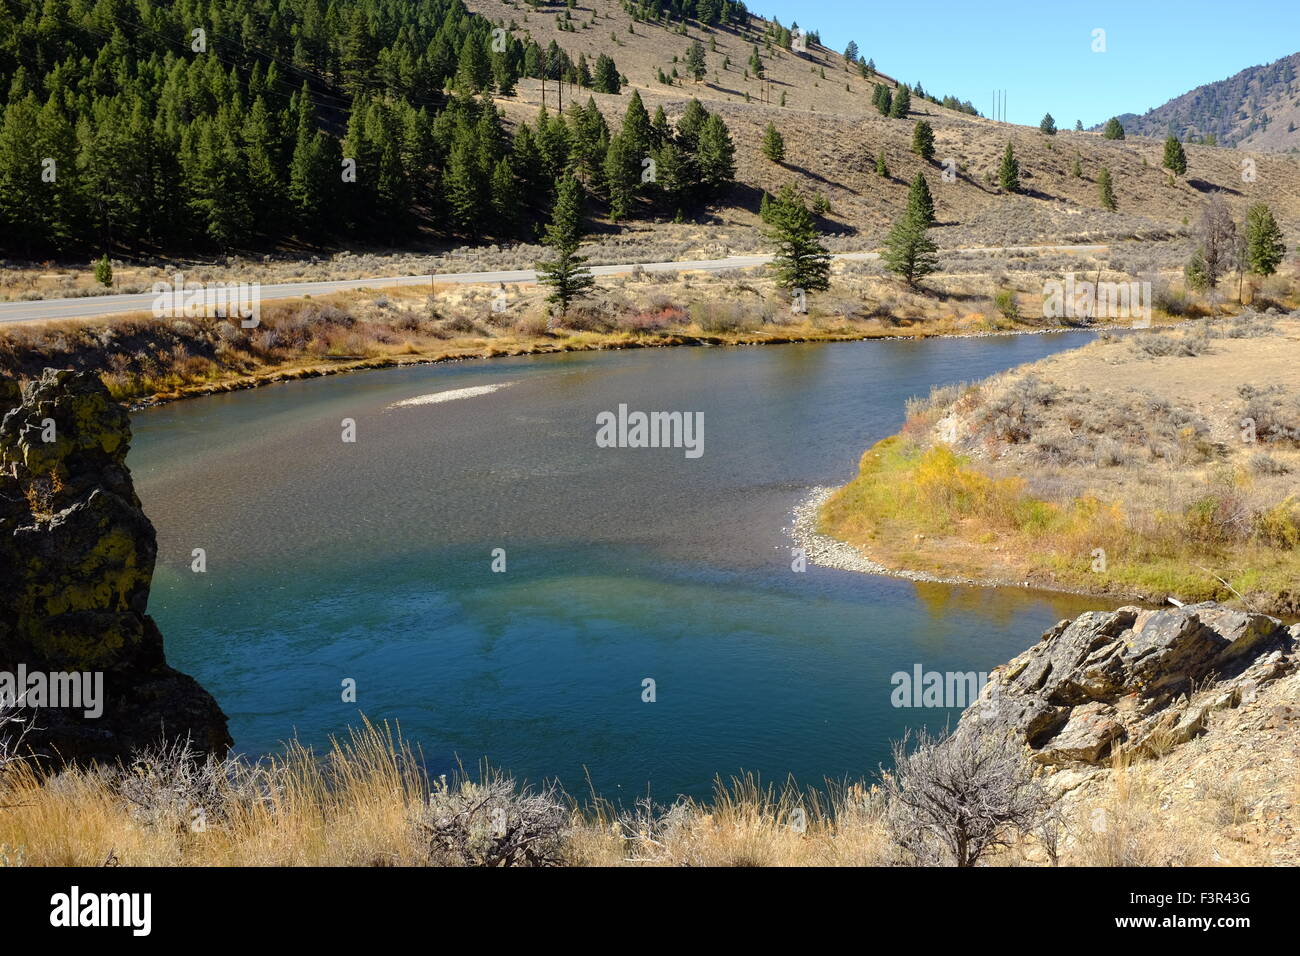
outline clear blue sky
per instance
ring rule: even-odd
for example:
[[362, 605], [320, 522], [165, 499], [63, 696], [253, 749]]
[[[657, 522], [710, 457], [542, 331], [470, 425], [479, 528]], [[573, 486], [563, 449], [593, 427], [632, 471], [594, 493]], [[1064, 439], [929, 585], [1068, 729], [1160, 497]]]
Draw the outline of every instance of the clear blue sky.
[[[1078, 118], [1087, 128], [1121, 112], [1142, 113], [1201, 84], [1224, 79], [1245, 68], [1300, 52], [1300, 0], [1122, 0], [1069, 3], [1058, 0], [914, 0], [746, 0], [751, 12], [819, 32], [823, 43], [841, 53], [851, 39], [882, 71], [910, 84], [920, 81], [928, 93], [969, 99], [984, 115], [990, 115], [993, 89], [1007, 89], [1006, 110], [1010, 122], [1035, 125], [1050, 111], [1060, 127], [1071, 127]], [[1093, 28], [1105, 29], [1107, 53], [1092, 53]]]

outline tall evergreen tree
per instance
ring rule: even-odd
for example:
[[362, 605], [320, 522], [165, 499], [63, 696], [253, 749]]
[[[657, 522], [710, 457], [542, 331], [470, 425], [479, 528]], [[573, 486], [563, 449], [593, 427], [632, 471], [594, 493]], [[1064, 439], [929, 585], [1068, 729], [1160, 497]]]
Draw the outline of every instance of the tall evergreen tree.
[[780, 164], [784, 158], [785, 150], [783, 137], [773, 124], [769, 123], [766, 128], [762, 142], [762, 153], [771, 163]]
[[1040, 131], [1047, 135], [1052, 136], [1056, 135], [1057, 129], [1054, 119], [1050, 113], [1047, 112], [1040, 123]]
[[620, 132], [628, 149], [637, 155], [638, 169], [640, 164], [640, 158], [649, 154], [654, 139], [649, 115], [645, 108], [638, 91], [634, 91], [624, 115], [623, 124]]
[[1245, 244], [1244, 257], [1247, 270], [1256, 275], [1267, 276], [1275, 273], [1286, 252], [1281, 231], [1269, 207], [1263, 203], [1255, 203], [1247, 210], [1245, 226]]
[[685, 63], [687, 71], [697, 84], [703, 79], [707, 72], [706, 54], [702, 44], [697, 38], [689, 45], [685, 58]]
[[922, 120], [917, 122], [914, 128], [912, 143], [912, 151], [928, 161], [932, 159], [935, 153], [934, 138], [933, 130], [928, 122]]
[[620, 133], [610, 140], [604, 164], [604, 178], [610, 202], [610, 217], [615, 221], [627, 219], [632, 215], [636, 194], [640, 179], [640, 154], [629, 143], [624, 134]]
[[1113, 212], [1117, 207], [1117, 201], [1114, 193], [1111, 173], [1107, 167], [1103, 167], [1099, 170], [1097, 181], [1099, 197], [1102, 207]]
[[510, 162], [505, 156], [497, 161], [493, 171], [490, 184], [490, 193], [493, 216], [498, 232], [503, 235], [510, 235], [516, 230], [520, 215], [520, 198], [514, 173]]
[[893, 118], [905, 118], [909, 115], [911, 107], [911, 95], [906, 85], [900, 82], [893, 96], [888, 115]]
[[928, 238], [926, 221], [909, 205], [889, 233], [886, 240], [885, 263], [887, 269], [903, 277], [913, 288], [920, 279], [938, 269], [937, 246]]
[[1121, 140], [1125, 139], [1125, 129], [1115, 116], [1108, 120], [1103, 129], [1103, 138], [1110, 140]]
[[735, 176], [734, 145], [728, 129], [718, 114], [710, 114], [701, 129], [696, 157], [702, 184], [709, 199], [716, 199], [733, 185]]
[[477, 151], [474, 144], [468, 136], [463, 136], [453, 147], [449, 156], [443, 179], [443, 189], [452, 221], [457, 229], [472, 236], [478, 235], [485, 220], [485, 192], [482, 171], [479, 166]]
[[1005, 192], [1011, 193], [1020, 192], [1020, 181], [1019, 177], [1020, 169], [1019, 162], [1015, 156], [1012, 144], [1008, 142], [1000, 163], [998, 176], [1000, 188]]
[[456, 77], [457, 89], [469, 95], [477, 95], [487, 87], [491, 77], [491, 69], [482, 36], [476, 33], [470, 33], [465, 38], [460, 49]]
[[576, 253], [585, 234], [582, 209], [584, 193], [578, 180], [570, 175], [561, 180], [558, 186], [551, 221], [546, 231], [544, 242], [552, 251], [552, 258], [537, 264], [538, 281], [551, 289], [547, 300], [559, 307], [561, 314], [565, 314], [573, 302], [587, 295], [594, 284], [594, 279], [585, 264], [586, 258]]
[[[47, 218], [50, 191], [42, 181], [43, 166], [38, 133], [39, 106], [35, 94], [29, 91], [24, 97], [10, 101], [4, 111], [3, 122], [0, 126], [0, 227], [0, 234], [6, 237], [5, 244], [11, 248], [19, 247], [26, 256], [43, 250], [52, 237], [52, 225]], [[67, 170], [74, 165], [65, 159], [62, 165]]]
[[614, 60], [607, 55], [602, 53], [598, 56], [592, 80], [592, 86], [595, 91], [610, 94], [618, 94], [621, 89], [621, 81]]
[[873, 103], [882, 116], [890, 116], [892, 109], [892, 95], [888, 87], [882, 83], [877, 83], [874, 88]]
[[787, 185], [769, 206], [768, 218], [771, 226], [764, 234], [776, 249], [772, 264], [778, 285], [788, 290], [798, 289], [806, 292], [821, 291], [828, 288], [831, 256], [825, 246], [821, 243], [812, 214], [793, 188]]
[[699, 135], [709, 115], [698, 99], [693, 98], [687, 105], [682, 116], [676, 125], [676, 133], [679, 141], [683, 148], [692, 153], [697, 152]]
[[935, 224], [935, 212], [933, 199], [924, 175], [919, 171], [910, 185], [907, 206], [908, 211], [912, 214], [928, 228]]
[[1180, 141], [1175, 136], [1171, 135], [1165, 139], [1162, 166], [1178, 176], [1184, 175], [1187, 170], [1187, 160], [1185, 151]]

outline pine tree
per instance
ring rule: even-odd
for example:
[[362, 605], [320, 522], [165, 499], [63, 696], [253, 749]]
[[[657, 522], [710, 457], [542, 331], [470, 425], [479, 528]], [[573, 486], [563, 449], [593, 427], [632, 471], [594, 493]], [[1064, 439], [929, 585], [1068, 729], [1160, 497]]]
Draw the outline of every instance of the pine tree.
[[1103, 129], [1103, 138], [1110, 140], [1121, 140], [1125, 139], [1125, 129], [1115, 116], [1108, 120]]
[[199, 135], [196, 147], [196, 162], [191, 172], [190, 204], [196, 215], [206, 237], [224, 251], [236, 248], [248, 240], [252, 232], [254, 214], [243, 173], [242, 157], [228, 114], [218, 114], [217, 120], [205, 123]]
[[933, 199], [924, 175], [919, 171], [910, 186], [907, 205], [908, 211], [922, 222], [927, 229], [935, 224], [935, 215]]
[[1111, 173], [1107, 167], [1102, 167], [1098, 174], [1097, 180], [1099, 197], [1102, 207], [1113, 212], [1117, 207], [1117, 203], [1113, 188]]
[[106, 287], [111, 287], [113, 283], [113, 271], [109, 257], [106, 252], [95, 262], [94, 269], [94, 278], [102, 285]]
[[495, 164], [490, 185], [491, 203], [497, 228], [501, 234], [506, 235], [513, 233], [518, 224], [520, 209], [520, 200], [514, 173], [509, 160], [503, 157]]
[[625, 113], [621, 133], [628, 149], [637, 155], [637, 163], [639, 169], [640, 158], [649, 154], [652, 144], [652, 129], [649, 115], [641, 99], [638, 91], [634, 91]]
[[279, 178], [276, 136], [272, 120], [263, 97], [258, 97], [243, 124], [242, 134], [244, 159], [255, 216], [255, 225], [261, 232], [274, 233], [283, 214], [284, 187]]
[[889, 178], [889, 172], [886, 163], [883, 146], [878, 151], [875, 164], [875, 171], [878, 176], [882, 178]]
[[[53, 89], [37, 117], [37, 140], [29, 145], [40, 158], [41, 166], [28, 170], [37, 173], [44, 194], [45, 240], [53, 248], [64, 252], [81, 244], [80, 231], [85, 221], [86, 199], [75, 160], [77, 151], [76, 132], [62, 104], [63, 92]], [[150, 129], [143, 132], [141, 147], [149, 163], [165, 164], [168, 172], [151, 165], [155, 172], [141, 188], [151, 196], [147, 206], [156, 206], [159, 198], [174, 192], [161, 180], [166, 178], [175, 165], [175, 157], [164, 150], [151, 148], [151, 144], [156, 138]], [[53, 181], [46, 180], [44, 164], [49, 159], [55, 160]], [[133, 121], [148, 124], [141, 105], [133, 115]], [[151, 226], [169, 226], [161, 216], [151, 217]], [[0, 172], [0, 206], [3, 206], [4, 176]], [[4, 232], [4, 213], [0, 211], [0, 235]], [[154, 227], [152, 237], [156, 239], [161, 230]]]
[[830, 254], [820, 240], [812, 214], [791, 186], [785, 186], [779, 193], [774, 203], [770, 204], [768, 217], [771, 224], [765, 235], [776, 247], [773, 263], [777, 284], [788, 290], [800, 289], [806, 292], [821, 291], [829, 288]]
[[[48, 244], [51, 234], [51, 225], [48, 220], [47, 194], [42, 181], [42, 158], [39, 148], [38, 127], [39, 103], [34, 93], [28, 92], [25, 96], [10, 101], [4, 110], [3, 121], [0, 125], [0, 228], [0, 242], [10, 248], [20, 247], [25, 254], [30, 255]], [[65, 175], [73, 165], [69, 157], [53, 157]]]
[[465, 38], [460, 50], [456, 76], [456, 86], [459, 91], [475, 96], [486, 88], [491, 77], [491, 69], [484, 46], [484, 40], [481, 35], [472, 32]]
[[1176, 136], [1171, 135], [1165, 139], [1162, 166], [1177, 175], [1184, 175], [1187, 170], [1187, 160], [1184, 148]]
[[892, 108], [892, 101], [891, 94], [888, 87], [882, 83], [876, 83], [873, 92], [873, 104], [882, 116], [889, 116]]
[[734, 145], [727, 127], [717, 114], [710, 114], [701, 129], [696, 157], [703, 186], [708, 198], [717, 198], [733, 185], [735, 176]]
[[671, 137], [672, 132], [662, 105], [659, 105], [656, 110], [651, 122], [654, 145], [659, 146], [667, 142]]
[[696, 83], [700, 82], [707, 73], [707, 65], [705, 52], [702, 44], [697, 38], [689, 45], [685, 58], [685, 63], [687, 71], [693, 78]]
[[911, 150], [927, 161], [931, 160], [935, 154], [934, 137], [932, 128], [928, 122], [922, 120], [917, 122], [914, 128]]
[[559, 306], [561, 314], [566, 314], [572, 302], [586, 296], [594, 285], [594, 279], [586, 265], [586, 257], [576, 255], [585, 231], [583, 225], [582, 209], [584, 193], [578, 180], [571, 175], [563, 178], [558, 186], [550, 224], [546, 231], [544, 242], [553, 252], [553, 258], [537, 264], [538, 281], [552, 289], [546, 300]]
[[693, 158], [674, 142], [668, 140], [655, 154], [657, 169], [657, 184], [670, 206], [678, 212], [688, 203], [696, 184], [696, 173]]
[[1071, 176], [1075, 178], [1082, 178], [1082, 170], [1080, 157], [1076, 155], [1072, 160], [1071, 169]]
[[903, 277], [909, 285], [914, 287], [919, 279], [938, 269], [937, 246], [928, 238], [926, 222], [910, 207], [903, 214], [891, 230], [886, 240], [885, 263], [887, 269]]
[[607, 55], [602, 53], [598, 56], [592, 82], [592, 86], [595, 91], [610, 94], [618, 94], [621, 89], [621, 83], [614, 60]]
[[1057, 129], [1054, 119], [1050, 113], [1047, 112], [1040, 123], [1040, 131], [1047, 135], [1052, 136], [1056, 135]]
[[1269, 207], [1263, 203], [1257, 203], [1248, 208], [1245, 225], [1245, 264], [1250, 273], [1263, 276], [1273, 275], [1286, 252], [1281, 231]]
[[353, 95], [363, 94], [372, 88], [375, 62], [379, 51], [379, 45], [375, 37], [371, 34], [365, 10], [358, 4], [351, 7], [344, 16], [342, 46], [339, 67], [342, 75], [344, 88]]
[[571, 146], [568, 128], [561, 117], [550, 115], [541, 110], [538, 117], [536, 139], [544, 181], [542, 185], [548, 196], [553, 192], [555, 183], [565, 174], [569, 165]]
[[1018, 192], [1020, 188], [1019, 174], [1020, 170], [1019, 162], [1015, 157], [1012, 144], [1008, 142], [999, 167], [999, 183], [1002, 190], [1011, 193]]
[[850, 40], [845, 50], [844, 55], [847, 64], [855, 64], [859, 56], [859, 48], [855, 41]]
[[911, 97], [908, 88], [903, 84], [899, 84], [891, 103], [888, 115], [893, 118], [906, 118], [910, 111], [910, 105]]
[[638, 153], [628, 145], [627, 138], [621, 133], [612, 138], [607, 149], [604, 170], [605, 183], [610, 203], [610, 218], [617, 221], [629, 218], [633, 211], [640, 170]]
[[765, 130], [762, 145], [762, 153], [771, 163], [779, 164], [784, 160], [785, 150], [783, 137], [773, 124], [769, 123]]
[[452, 147], [443, 179], [443, 191], [450, 213], [451, 220], [457, 229], [472, 236], [479, 234], [485, 218], [484, 185], [476, 150], [465, 136]]
[[698, 99], [693, 98], [687, 105], [682, 116], [676, 125], [676, 134], [680, 143], [688, 152], [695, 153], [698, 149], [698, 142], [700, 133], [709, 115]]

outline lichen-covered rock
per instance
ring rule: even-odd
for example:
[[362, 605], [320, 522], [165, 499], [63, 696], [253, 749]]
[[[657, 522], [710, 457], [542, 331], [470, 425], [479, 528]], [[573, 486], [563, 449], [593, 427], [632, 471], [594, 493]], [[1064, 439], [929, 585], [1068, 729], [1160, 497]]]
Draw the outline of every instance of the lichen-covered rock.
[[0, 379], [0, 607], [0, 672], [89, 672], [103, 673], [103, 714], [93, 718], [74, 708], [50, 707], [27, 713], [34, 728], [24, 742], [38, 752], [71, 760], [113, 760], [166, 738], [189, 737], [197, 751], [223, 753], [230, 744], [226, 718], [213, 698], [191, 678], [166, 665], [162, 637], [146, 610], [156, 555], [155, 531], [140, 507], [125, 461], [130, 441], [129, 416], [92, 373], [49, 370], [19, 390], [16, 382]]
[[989, 731], [1023, 741], [1038, 763], [1056, 766], [1098, 764], [1120, 747], [1156, 755], [1201, 733], [1207, 714], [1253, 698], [1259, 687], [1292, 671], [1296, 666], [1296, 635], [1275, 618], [1207, 603], [1155, 611], [1126, 606], [1112, 612], [1089, 612], [1056, 625], [1032, 648], [993, 672], [979, 699], [962, 716], [957, 732]]

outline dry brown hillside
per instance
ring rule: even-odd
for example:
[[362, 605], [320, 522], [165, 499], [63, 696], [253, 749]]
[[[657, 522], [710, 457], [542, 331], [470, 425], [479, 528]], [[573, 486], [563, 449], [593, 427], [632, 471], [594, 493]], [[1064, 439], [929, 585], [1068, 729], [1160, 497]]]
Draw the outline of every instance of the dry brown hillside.
[[1300, 52], [1268, 64], [1249, 67], [1226, 79], [1200, 86], [1140, 116], [1125, 113], [1119, 117], [1127, 130], [1153, 136], [1173, 134], [1185, 139], [1214, 135], [1220, 143], [1242, 149], [1300, 154], [1300, 81], [1296, 78], [1300, 63]]
[[[558, 5], [537, 10], [496, 0], [466, 0], [470, 10], [529, 33], [543, 46], [554, 40], [572, 56], [609, 54], [630, 83], [622, 95], [593, 96], [610, 122], [620, 121], [631, 89], [637, 90], [651, 112], [661, 104], [672, 121], [693, 96], [725, 118], [737, 145], [737, 186], [726, 207], [716, 210], [718, 223], [754, 226], [762, 193], [794, 181], [808, 197], [822, 192], [833, 205], [825, 230], [859, 235], [865, 248], [879, 243], [905, 202], [908, 184], [919, 170], [928, 176], [940, 223], [936, 239], [942, 247], [1127, 238], [1160, 238], [1187, 231], [1211, 191], [1221, 190], [1240, 214], [1248, 202], [1269, 202], [1292, 240], [1300, 237], [1300, 158], [1188, 145], [1189, 174], [1171, 186], [1161, 164], [1162, 141], [1137, 137], [1110, 142], [1095, 134], [1064, 131], [1050, 138], [1031, 128], [974, 117], [913, 97], [913, 113], [906, 120], [881, 118], [870, 101], [873, 83], [848, 68], [842, 55], [810, 43], [806, 55], [778, 49], [763, 55], [773, 91], [770, 104], [759, 102], [761, 83], [744, 72], [752, 46], [763, 47], [764, 20], [754, 17], [745, 31], [688, 23], [685, 36], [675, 26], [636, 22], [614, 0], [582, 0], [572, 13], [575, 30], [557, 28]], [[696, 37], [717, 50], [708, 54], [710, 73], [703, 83], [685, 81], [670, 87], [658, 81], [657, 70], [669, 71]], [[531, 120], [542, 102], [539, 82], [524, 79], [515, 96], [497, 101], [511, 121]], [[1009, 140], [1022, 163], [1023, 194], [1007, 196], [996, 187], [997, 164]], [[926, 163], [909, 150], [916, 120], [925, 119], [935, 129], [936, 160]], [[781, 166], [768, 162], [758, 149], [764, 127], [772, 121], [785, 137], [786, 157]], [[1096, 177], [1102, 165], [1110, 167], [1120, 208], [1114, 213], [1100, 209]], [[889, 86], [889, 49], [864, 46], [863, 55], [874, 59]], [[875, 155], [883, 148], [891, 177], [882, 180], [875, 173]], [[1243, 182], [1242, 160], [1254, 162], [1254, 182]], [[955, 160], [956, 181], [945, 181], [943, 161]], [[589, 91], [566, 88], [566, 106], [576, 94], [585, 102]], [[548, 83], [547, 107], [557, 106], [557, 87]], [[1082, 176], [1071, 175], [1074, 157], [1080, 158]], [[930, 91], [962, 97], [965, 90]], [[730, 57], [731, 69], [722, 70], [723, 57]], [[787, 106], [777, 105], [783, 90]]]

